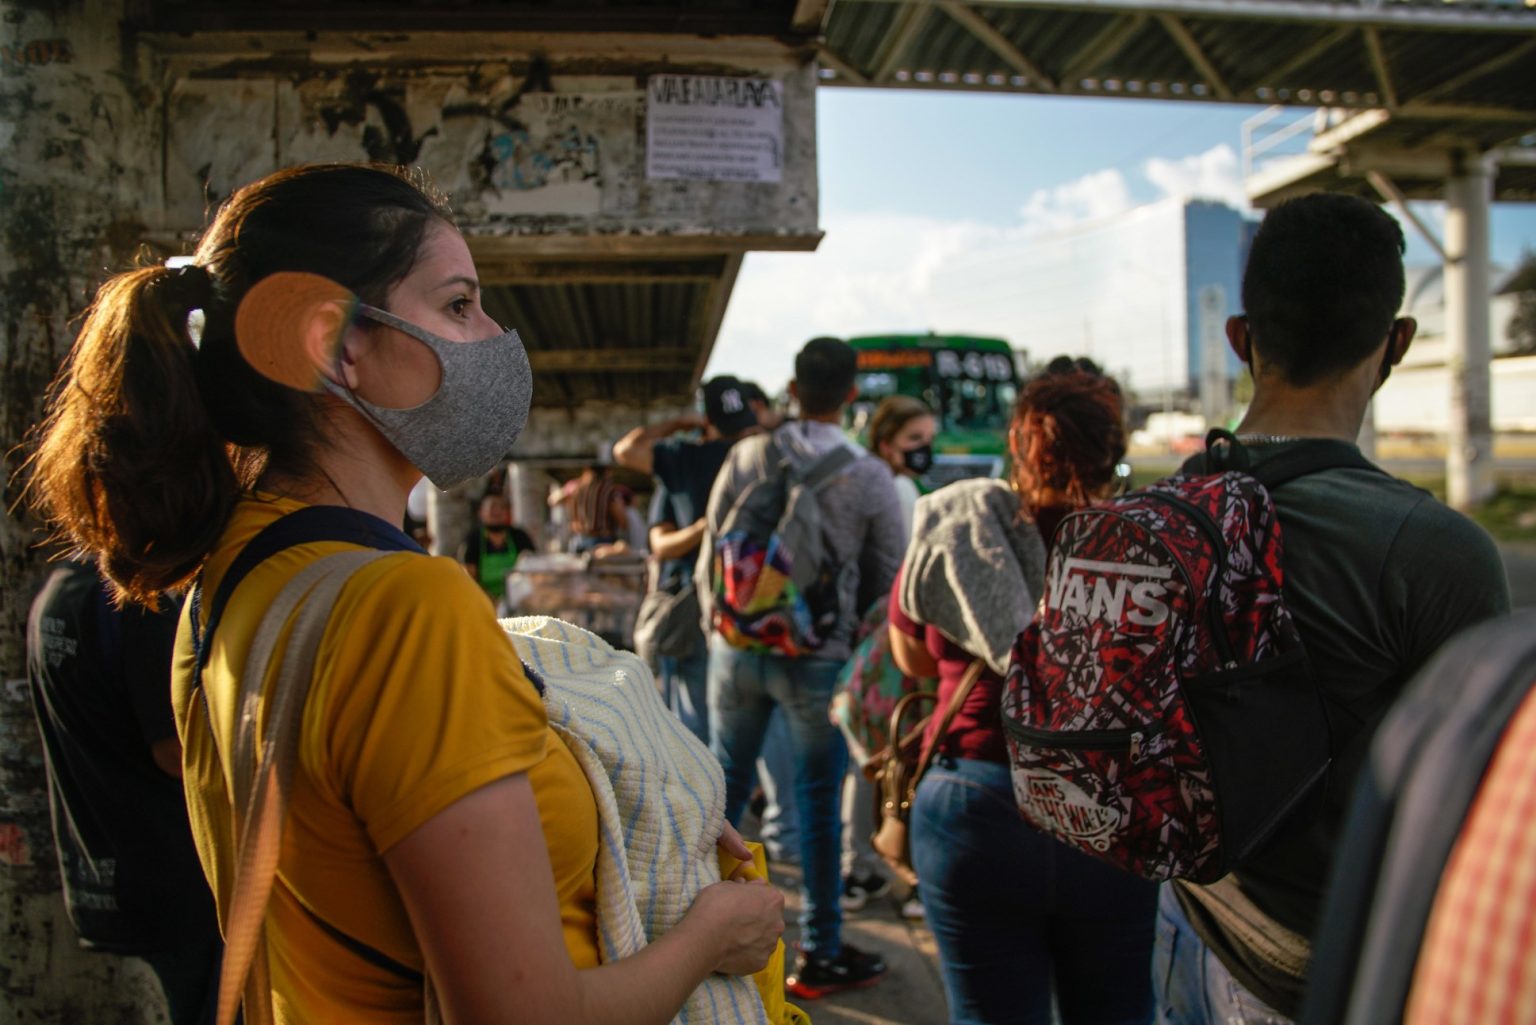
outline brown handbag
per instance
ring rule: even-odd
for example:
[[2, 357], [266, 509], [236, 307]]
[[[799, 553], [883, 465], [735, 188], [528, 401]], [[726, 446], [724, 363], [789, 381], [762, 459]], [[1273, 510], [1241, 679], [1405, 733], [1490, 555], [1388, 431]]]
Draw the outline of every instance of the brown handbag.
[[900, 879], [915, 887], [918, 880], [911, 863], [908, 825], [913, 797], [920, 781], [949, 730], [955, 716], [984, 670], [984, 662], [977, 658], [968, 668], [944, 712], [932, 746], [924, 752], [922, 743], [932, 712], [924, 716], [908, 732], [902, 733], [902, 723], [908, 712], [925, 702], [938, 702], [937, 693], [924, 691], [906, 695], [897, 704], [891, 714], [887, 745], [865, 765], [864, 772], [874, 783], [876, 828], [871, 840], [872, 847]]

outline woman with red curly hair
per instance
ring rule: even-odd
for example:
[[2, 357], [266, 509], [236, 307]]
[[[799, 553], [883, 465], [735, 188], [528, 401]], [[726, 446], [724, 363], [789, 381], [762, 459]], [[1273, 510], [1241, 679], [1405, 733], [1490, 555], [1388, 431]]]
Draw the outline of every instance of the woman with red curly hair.
[[[940, 679], [938, 707], [924, 744], [938, 747], [932, 766], [919, 785], [910, 817], [911, 852], [929, 924], [937, 942], [951, 1021], [957, 1025], [1048, 1025], [1054, 1004], [1064, 1025], [1127, 1025], [1151, 1021], [1153, 1011], [1150, 969], [1157, 887], [1060, 844], [1024, 823], [1015, 807], [999, 705], [1009, 650], [1038, 604], [1051, 535], [1065, 515], [1109, 494], [1127, 445], [1120, 388], [1087, 360], [1060, 359], [1021, 392], [1010, 429], [1011, 479], [960, 481], [918, 501], [908, 556], [893, 588], [890, 611], [893, 655], [905, 673]], [[937, 736], [938, 722], [969, 674], [976, 677], [944, 736]]]

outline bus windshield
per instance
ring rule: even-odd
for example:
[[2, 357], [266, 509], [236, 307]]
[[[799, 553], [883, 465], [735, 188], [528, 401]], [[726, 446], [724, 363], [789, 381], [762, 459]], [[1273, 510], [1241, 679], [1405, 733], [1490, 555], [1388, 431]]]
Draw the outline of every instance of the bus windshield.
[[941, 433], [1002, 432], [1007, 428], [1016, 394], [1015, 373], [1010, 354], [962, 348], [909, 348], [863, 349], [858, 353], [857, 404], [864, 420], [886, 396], [901, 394], [920, 398], [938, 415]]

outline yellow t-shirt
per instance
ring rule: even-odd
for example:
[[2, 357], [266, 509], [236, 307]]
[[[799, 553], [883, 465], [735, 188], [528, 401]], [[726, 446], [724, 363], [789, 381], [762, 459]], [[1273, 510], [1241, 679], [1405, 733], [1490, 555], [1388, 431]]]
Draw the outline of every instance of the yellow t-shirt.
[[[268, 954], [278, 1020], [306, 1024], [421, 1021], [420, 989], [369, 963], [321, 930], [304, 906], [335, 928], [418, 971], [424, 960], [381, 855], [454, 801], [497, 779], [526, 771], [533, 788], [556, 882], [566, 945], [578, 969], [597, 965], [595, 864], [599, 837], [595, 801], [577, 761], [547, 723], [542, 704], [480, 588], [451, 560], [402, 551], [358, 570], [341, 592], [322, 639], [305, 711], [274, 893], [268, 912]], [[173, 691], [193, 833], [223, 919], [227, 915], [236, 853], [228, 771], [217, 752], [233, 750], [238, 672], [265, 609], [287, 581], [313, 560], [357, 546], [322, 541], [293, 547], [266, 560], [246, 577], [224, 611], [202, 679], [206, 702], [191, 689], [192, 645], [186, 618], [179, 632]], [[264, 496], [241, 500], [204, 570], [204, 615], [234, 557], [262, 528], [303, 504]]]

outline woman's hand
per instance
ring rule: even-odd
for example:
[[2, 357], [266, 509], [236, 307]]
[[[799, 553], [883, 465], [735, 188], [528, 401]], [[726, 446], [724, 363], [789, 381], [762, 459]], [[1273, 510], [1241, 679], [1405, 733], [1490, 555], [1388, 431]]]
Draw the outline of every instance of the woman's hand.
[[748, 881], [756, 879], [753, 853], [735, 828], [729, 822], [725, 822], [716, 845], [720, 851], [741, 863], [731, 875], [730, 879]]
[[698, 930], [709, 938], [712, 950], [716, 952], [713, 971], [730, 975], [748, 975], [764, 967], [773, 953], [784, 928], [782, 894], [764, 881], [715, 883], [701, 891], [677, 930]]

